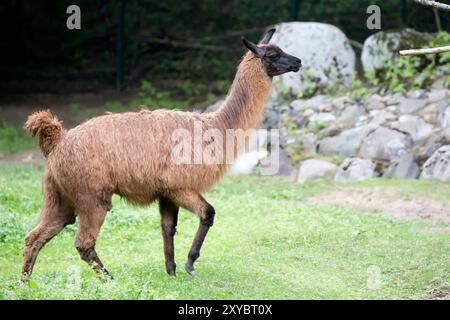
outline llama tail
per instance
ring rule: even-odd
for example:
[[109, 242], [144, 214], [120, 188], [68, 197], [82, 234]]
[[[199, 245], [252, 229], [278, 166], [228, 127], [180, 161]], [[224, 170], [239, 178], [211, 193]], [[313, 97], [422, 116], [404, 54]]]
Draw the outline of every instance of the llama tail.
[[60, 140], [64, 132], [63, 128], [62, 123], [48, 111], [39, 111], [34, 113], [29, 116], [25, 126], [26, 129], [30, 135], [35, 136], [37, 135], [39, 139], [39, 146], [46, 158], [52, 150], [53, 150]]

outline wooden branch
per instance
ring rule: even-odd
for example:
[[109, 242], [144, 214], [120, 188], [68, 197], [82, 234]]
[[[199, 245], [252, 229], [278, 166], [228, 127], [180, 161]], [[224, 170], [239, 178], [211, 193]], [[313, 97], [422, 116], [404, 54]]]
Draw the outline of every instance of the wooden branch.
[[349, 39], [349, 43], [354, 47], [362, 50], [363, 48], [363, 44], [355, 40]]
[[442, 47], [430, 48], [422, 49], [418, 49], [402, 50], [398, 53], [403, 56], [412, 55], [418, 55], [435, 54], [439, 53], [448, 52], [450, 51], [450, 46], [446, 46]]
[[438, 32], [441, 32], [442, 31], [442, 27], [440, 19], [439, 13], [437, 8], [433, 7], [433, 11], [435, 19], [436, 27]]
[[421, 3], [420, 4], [433, 7], [441, 10], [450, 11], [450, 6], [449, 4], [445, 4], [438, 2], [430, 0], [413, 0], [417, 3]]

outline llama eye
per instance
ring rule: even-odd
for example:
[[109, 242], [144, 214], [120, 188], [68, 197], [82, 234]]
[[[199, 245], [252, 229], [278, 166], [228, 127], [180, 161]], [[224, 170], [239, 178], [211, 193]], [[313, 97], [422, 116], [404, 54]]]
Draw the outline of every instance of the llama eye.
[[273, 53], [271, 53], [267, 55], [268, 58], [272, 60], [275, 60], [279, 58], [279, 54], [275, 52]]

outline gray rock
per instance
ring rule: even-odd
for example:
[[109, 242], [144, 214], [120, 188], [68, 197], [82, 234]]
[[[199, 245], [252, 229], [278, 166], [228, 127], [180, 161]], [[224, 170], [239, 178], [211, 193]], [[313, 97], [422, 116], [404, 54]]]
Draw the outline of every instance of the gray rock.
[[345, 107], [349, 105], [354, 104], [354, 101], [350, 98], [346, 96], [342, 96], [335, 99], [334, 98], [332, 103], [335, 108], [339, 110], [341, 110], [345, 108]]
[[386, 111], [397, 114], [397, 107], [394, 105], [389, 105], [391, 106], [387, 106], [385, 109]]
[[444, 132], [439, 133], [437, 131], [436, 134], [431, 135], [425, 142], [421, 144], [415, 145], [411, 151], [413, 155], [415, 160], [420, 166], [424, 164], [426, 160], [428, 160], [436, 150], [443, 146], [444, 143], [450, 141], [445, 141], [445, 137]]
[[408, 136], [402, 133], [384, 127], [380, 127], [367, 136], [360, 149], [359, 154], [360, 157], [381, 160], [392, 160], [400, 156], [405, 151], [410, 149], [413, 145], [412, 139]]
[[[292, 176], [295, 169], [292, 164], [292, 161], [290, 156], [289, 153], [282, 149], [280, 149], [278, 155], [278, 157], [274, 157], [273, 153], [268, 157], [260, 161], [261, 167], [270, 167], [273, 165], [272, 161], [278, 161], [278, 169], [275, 174], [271, 172], [271, 175], [276, 176], [284, 176], [288, 177]], [[263, 174], [264, 172], [265, 171], [261, 170], [260, 174]]]
[[381, 100], [376, 99], [372, 99], [367, 102], [366, 107], [367, 110], [381, 110], [385, 108], [386, 107], [385, 103]]
[[413, 156], [410, 154], [405, 154], [398, 159], [393, 161], [383, 176], [387, 178], [406, 179], [416, 179], [420, 173], [420, 169], [418, 165], [414, 160]]
[[417, 99], [423, 99], [427, 98], [427, 93], [426, 91], [422, 89], [420, 89], [413, 91], [409, 96], [410, 98]]
[[363, 113], [364, 112], [363, 108], [357, 105], [352, 105], [347, 107], [346, 107], [342, 113], [338, 118], [335, 123], [340, 126], [346, 127], [350, 127], [355, 125], [357, 122], [359, 118]]
[[307, 121], [307, 120], [303, 115], [301, 111], [298, 111], [294, 109], [290, 109], [288, 113], [288, 115], [290, 119], [296, 126], [297, 127], [304, 127]]
[[449, 145], [450, 143], [450, 127], [448, 127], [444, 129], [442, 133], [442, 136]]
[[450, 108], [447, 108], [444, 112], [440, 113], [437, 120], [438, 123], [441, 128], [446, 128], [450, 127]]
[[331, 103], [325, 103], [327, 104], [322, 104], [318, 106], [317, 110], [320, 112], [332, 112], [333, 110], [333, 104]]
[[296, 99], [290, 103], [291, 107], [297, 110], [302, 111], [306, 109], [307, 107], [305, 103], [305, 100], [301, 99]]
[[[336, 27], [328, 24], [312, 22], [291, 22], [275, 25], [277, 31], [270, 42], [278, 45], [286, 51], [293, 55], [301, 58], [304, 64], [303, 71], [296, 73], [291, 72], [275, 78], [273, 82], [275, 95], [278, 99], [291, 96], [295, 97], [307, 90], [336, 84], [336, 82], [350, 83], [352, 74], [355, 70], [355, 54], [347, 38], [343, 32]], [[312, 77], [313, 81], [309, 81]]]
[[404, 98], [404, 96], [400, 93], [396, 93], [391, 95], [386, 95], [384, 98], [385, 103], [389, 106], [394, 105], [398, 105]]
[[412, 139], [414, 143], [418, 143], [422, 142], [428, 138], [433, 132], [433, 126], [422, 119], [418, 116], [408, 115], [401, 115], [398, 121], [391, 123], [391, 128], [407, 133]]
[[420, 177], [420, 179], [433, 180], [443, 181], [446, 182], [450, 182], [450, 145], [445, 145], [447, 146], [443, 146], [434, 152], [432, 156], [424, 163]]
[[319, 153], [328, 156], [338, 156], [344, 159], [344, 158], [351, 157], [357, 155], [359, 147], [360, 147], [364, 139], [375, 127], [369, 126], [359, 127], [350, 129], [342, 132], [337, 136], [333, 137], [329, 137], [322, 140], [319, 145]]
[[398, 113], [403, 114], [413, 114], [419, 111], [425, 107], [427, 105], [428, 101], [425, 99], [421, 99], [403, 98], [398, 105], [397, 108]]
[[311, 155], [317, 154], [316, 153], [317, 141], [317, 137], [312, 133], [302, 133], [297, 136], [295, 140], [297, 141], [298, 148], [300, 149], [300, 153], [305, 153]]
[[433, 103], [428, 105], [417, 114], [425, 120], [425, 121], [432, 124], [436, 124], [437, 120], [437, 104], [435, 103]]
[[375, 165], [372, 161], [368, 159], [354, 158], [346, 158], [339, 168], [337, 173], [335, 177], [335, 181], [339, 182], [356, 181], [360, 181], [369, 179], [375, 177]]
[[331, 113], [316, 113], [309, 118], [309, 123], [308, 127], [310, 128], [314, 128], [316, 126], [320, 124], [327, 125], [332, 123], [336, 120], [335, 116]]
[[263, 127], [267, 129], [276, 128], [278, 128], [281, 123], [282, 119], [281, 114], [278, 112], [274, 110], [270, 109], [269, 108], [266, 112], [263, 124]]
[[442, 113], [449, 109], [450, 107], [450, 100], [445, 100], [438, 103], [437, 104], [436, 108], [438, 113]]
[[358, 120], [355, 126], [358, 127], [365, 126], [369, 124], [369, 116], [367, 115], [361, 115]]
[[337, 135], [342, 131], [342, 127], [334, 124], [332, 124], [328, 126], [320, 130], [320, 131], [318, 134], [319, 138], [322, 139], [328, 137], [336, 136]]
[[331, 104], [332, 102], [331, 98], [327, 96], [323, 95], [317, 95], [313, 97], [312, 98], [305, 101], [305, 107], [317, 111], [319, 111], [324, 108], [320, 106]]
[[372, 118], [370, 122], [371, 126], [372, 125], [378, 126], [384, 124], [389, 121], [393, 121], [397, 120], [397, 116], [394, 114], [388, 111], [382, 110], [371, 110], [369, 114]]
[[313, 115], [315, 113], [314, 110], [310, 109], [306, 109], [303, 114], [304, 117], [309, 117]]
[[450, 98], [450, 90], [446, 89], [440, 89], [438, 90], [432, 90], [429, 94], [428, 99], [429, 103], [434, 103], [439, 102], [448, 98]]
[[322, 160], [316, 159], [310, 159], [302, 162], [299, 169], [297, 181], [303, 183], [307, 181], [324, 178], [333, 178], [339, 168], [334, 164], [330, 162]]

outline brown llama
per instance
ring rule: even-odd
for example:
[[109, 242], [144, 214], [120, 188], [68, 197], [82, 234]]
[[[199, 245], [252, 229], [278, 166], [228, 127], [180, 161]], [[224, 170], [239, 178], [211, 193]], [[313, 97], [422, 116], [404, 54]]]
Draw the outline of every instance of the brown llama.
[[203, 114], [164, 110], [132, 112], [102, 115], [91, 119], [70, 130], [64, 130], [61, 124], [48, 110], [31, 114], [25, 124], [29, 134], [38, 136], [40, 148], [47, 159], [43, 183], [44, 203], [38, 224], [26, 237], [23, 255], [22, 280], [30, 277], [37, 256], [42, 247], [68, 224], [73, 224], [78, 216], [80, 222], [75, 242], [75, 246], [83, 260], [99, 273], [110, 277], [98, 256], [95, 249], [96, 240], [107, 213], [112, 207], [111, 200], [113, 194], [117, 194], [134, 204], [147, 205], [155, 200], [159, 201], [166, 270], [172, 276], [176, 276], [176, 265], [174, 259], [174, 243], [179, 207], [183, 207], [199, 216], [200, 224], [192, 244], [185, 267], [187, 272], [194, 276], [194, 263], [198, 258], [206, 235], [214, 220], [215, 209], [200, 195], [212, 187], [225, 173], [230, 164], [176, 164], [171, 159], [171, 153], [174, 147], [170, 137], [174, 130], [181, 128], [193, 132], [194, 122], [200, 122], [204, 128], [213, 128], [223, 132], [229, 129], [256, 129], [260, 126], [273, 77], [291, 71], [298, 71], [301, 66], [300, 59], [287, 54], [275, 45], [268, 44], [276, 29], [270, 29], [258, 46], [242, 37], [243, 44], [250, 50], [243, 57], [225, 102], [217, 111]]

